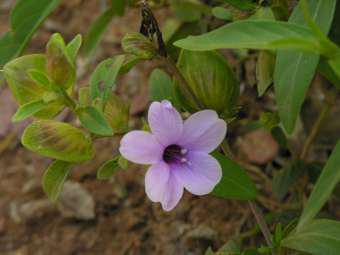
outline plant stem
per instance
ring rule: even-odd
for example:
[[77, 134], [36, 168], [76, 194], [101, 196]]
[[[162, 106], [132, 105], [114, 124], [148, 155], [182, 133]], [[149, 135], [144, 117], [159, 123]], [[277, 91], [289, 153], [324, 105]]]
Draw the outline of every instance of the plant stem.
[[322, 123], [325, 117], [326, 117], [330, 110], [332, 105], [330, 102], [325, 101], [325, 102], [320, 112], [318, 117], [313, 126], [304, 144], [300, 155], [300, 159], [303, 160], [305, 159], [308, 154], [310, 150], [311, 145], [315, 139], [318, 133]]
[[203, 105], [201, 103], [196, 97], [194, 93], [191, 88], [182, 74], [178, 69], [174, 61], [168, 56], [166, 57], [160, 57], [160, 59], [164, 64], [167, 69], [168, 69], [169, 73], [171, 73], [179, 83], [179, 85], [181, 89], [184, 93], [185, 95], [190, 97], [199, 108], [203, 109]]
[[251, 210], [254, 215], [257, 222], [260, 228], [262, 233], [264, 236], [268, 246], [270, 247], [274, 247], [273, 246], [271, 239], [271, 234], [268, 227], [263, 215], [263, 214], [256, 204], [254, 202], [250, 201], [248, 201], [249, 206]]
[[69, 96], [65, 90], [61, 89], [60, 90], [61, 94], [63, 97], [66, 105], [70, 107], [73, 111], [76, 109], [77, 105], [75, 101]]
[[[255, 203], [255, 202], [248, 200], [248, 203], [251, 210], [259, 226], [262, 233], [265, 238], [266, 242], [269, 247], [273, 247], [273, 245], [271, 239], [271, 234], [262, 212]], [[225, 140], [224, 140], [221, 145], [221, 148], [225, 155], [229, 156], [232, 159], [234, 159], [234, 155], [233, 155], [229, 145], [227, 141]]]

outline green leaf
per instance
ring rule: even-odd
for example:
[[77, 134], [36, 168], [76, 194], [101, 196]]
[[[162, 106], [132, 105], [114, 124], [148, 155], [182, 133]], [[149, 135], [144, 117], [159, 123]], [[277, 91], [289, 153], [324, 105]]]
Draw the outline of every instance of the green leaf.
[[48, 168], [45, 172], [43, 176], [42, 182], [42, 186], [44, 191], [50, 200], [55, 201], [57, 200], [60, 194], [65, 181], [69, 173], [72, 166], [69, 162], [59, 161], [61, 160], [57, 160], [53, 162], [52, 162]]
[[309, 224], [308, 222], [313, 219], [323, 206], [329, 198], [333, 190], [340, 180], [340, 139], [336, 145], [321, 174], [311, 194], [300, 218], [297, 229], [299, 229]]
[[63, 38], [60, 34], [56, 33], [51, 36], [48, 43], [46, 47], [47, 72], [52, 81], [54, 86], [65, 90], [72, 87], [75, 83], [76, 79], [76, 70], [74, 62], [70, 58], [67, 51], [67, 47]]
[[304, 169], [303, 167], [305, 166], [303, 162], [298, 160], [297, 160], [288, 165], [281, 170], [278, 174], [274, 176], [273, 181], [273, 191], [276, 197], [280, 200], [282, 200], [287, 193], [290, 187], [297, 181], [298, 177], [302, 174]]
[[91, 54], [98, 44], [104, 32], [105, 32], [113, 18], [115, 14], [114, 10], [111, 8], [104, 12], [98, 17], [95, 20], [92, 24], [87, 34], [84, 39], [83, 51], [84, 55], [88, 57]]
[[19, 107], [19, 108], [15, 114], [12, 118], [13, 123], [14, 122], [18, 122], [30, 117], [41, 110], [48, 105], [42, 100], [37, 100], [23, 105]]
[[[320, 50], [319, 43], [310, 29], [300, 25], [277, 21], [252, 19], [250, 20], [242, 20], [231, 23], [205, 34], [197, 36], [190, 36], [184, 39], [175, 42], [174, 44], [179, 47], [189, 50], [198, 51], [202, 51], [226, 48], [241, 49], [295, 49], [319, 52]], [[297, 46], [295, 38], [305, 43], [299, 43]], [[279, 43], [283, 41], [286, 43]]]
[[229, 241], [219, 249], [216, 255], [233, 255], [240, 254], [241, 252], [240, 245], [236, 242], [233, 240], [231, 240]]
[[331, 68], [338, 78], [340, 77], [340, 51], [338, 52], [336, 57], [332, 59], [329, 59], [328, 63]]
[[25, 129], [22, 138], [22, 143], [26, 148], [43, 156], [57, 159], [69, 162], [77, 162], [89, 160], [93, 157], [94, 152], [92, 146], [92, 140], [84, 133], [79, 129], [65, 123], [49, 120], [42, 120], [34, 122]]
[[119, 167], [125, 170], [128, 169], [129, 163], [129, 161], [122, 156], [119, 156], [118, 161]]
[[[279, 51], [277, 55], [274, 74], [274, 83], [276, 100], [278, 107], [280, 118], [285, 129], [288, 133], [292, 133], [295, 127], [295, 124], [298, 117], [308, 89], [311, 82], [315, 74], [316, 69], [319, 62], [319, 55], [308, 53]], [[320, 27], [323, 32], [327, 34], [330, 28], [332, 21], [335, 8], [336, 0], [309, 0], [310, 12], [314, 20]], [[305, 25], [303, 14], [299, 4], [295, 9], [289, 20], [289, 24], [301, 25]]]
[[111, 0], [111, 2], [112, 8], [116, 15], [117, 14], [119, 16], [123, 16], [124, 14], [126, 2], [126, 0]]
[[219, 162], [222, 168], [223, 175], [221, 181], [217, 185], [211, 194], [224, 198], [231, 198], [243, 200], [248, 200], [255, 199], [257, 195], [257, 191], [255, 186], [244, 170], [238, 165], [225, 156], [217, 152], [213, 153], [213, 155]]
[[76, 57], [81, 46], [82, 42], [82, 37], [79, 33], [71, 42], [70, 41], [66, 47], [66, 51], [68, 56], [69, 56], [70, 60], [74, 62], [76, 61]]
[[11, 12], [11, 31], [3, 35], [0, 39], [0, 68], [9, 61], [14, 58], [18, 56], [24, 49], [35, 32], [41, 24], [46, 17], [60, 4], [60, 0], [42, 0], [37, 4], [36, 0], [17, 0], [15, 5]]
[[215, 17], [220, 19], [229, 21], [233, 19], [233, 15], [232, 15], [231, 11], [225, 8], [221, 7], [217, 6], [219, 7], [215, 7], [212, 9], [212, 13]]
[[119, 71], [123, 64], [125, 56], [121, 54], [120, 56], [102, 61], [96, 68], [90, 79], [90, 91], [91, 99], [93, 100], [97, 98], [101, 98], [105, 105], [105, 101], [108, 100], [109, 95], [114, 88]]
[[268, 51], [260, 51], [258, 57], [256, 68], [257, 86], [258, 96], [262, 96], [273, 82], [273, 76], [275, 64], [275, 55]]
[[97, 172], [97, 179], [101, 180], [105, 180], [109, 179], [116, 173], [119, 168], [119, 166], [118, 161], [119, 157], [117, 157], [113, 159], [105, 162], [99, 169]]
[[340, 90], [340, 76], [337, 76], [337, 75], [329, 64], [325, 59], [321, 58], [321, 59], [318, 66], [318, 70], [321, 74], [324, 77], [330, 82], [338, 89]]
[[196, 0], [172, 0], [171, 3], [171, 9], [180, 20], [186, 22], [191, 22], [199, 20], [201, 16], [203, 13], [208, 14], [210, 14], [210, 8]]
[[[118, 96], [112, 93], [111, 93], [106, 103], [105, 108], [103, 113], [107, 122], [108, 122], [112, 129], [115, 134], [124, 134], [128, 131], [128, 127], [129, 115], [130, 106], [125, 102]], [[96, 105], [97, 101], [95, 101], [95, 106], [99, 109], [101, 109], [101, 102], [99, 99], [98, 105]]]
[[149, 79], [149, 83], [150, 99], [152, 101], [161, 101], [166, 99], [169, 100], [172, 98], [172, 81], [171, 79], [166, 73], [159, 69], [154, 69]]
[[28, 71], [28, 74], [31, 79], [36, 82], [37, 85], [41, 85], [41, 87], [47, 90], [49, 90], [51, 87], [50, 81], [47, 75], [44, 73], [38, 70], [33, 69]]
[[[48, 90], [37, 83], [30, 74], [31, 71], [34, 70], [44, 74], [46, 73], [46, 57], [41, 54], [34, 54], [17, 58], [11, 61], [4, 66], [4, 75], [7, 82], [15, 98], [19, 102], [20, 106], [34, 101], [43, 99], [45, 93]], [[54, 116], [61, 111], [64, 106], [63, 101], [57, 100], [54, 102], [49, 104], [49, 106], [36, 113], [34, 116], [38, 118], [50, 118]]]
[[80, 88], [78, 93], [79, 95], [79, 105], [82, 107], [90, 106], [91, 104], [90, 96], [89, 87], [84, 87]]
[[250, 11], [256, 8], [256, 4], [251, 0], [224, 0], [224, 2], [225, 2], [240, 10], [245, 11]]
[[297, 231], [295, 231], [288, 235], [281, 243], [282, 246], [316, 255], [338, 255], [340, 250], [340, 222], [331, 220], [321, 219], [319, 220], [314, 220], [305, 225]]
[[80, 108], [77, 112], [77, 114], [82, 125], [90, 131], [95, 134], [105, 136], [111, 136], [113, 135], [113, 131], [111, 127], [107, 121], [106, 120], [104, 115], [98, 110], [94, 107], [90, 106], [86, 106], [88, 107]]

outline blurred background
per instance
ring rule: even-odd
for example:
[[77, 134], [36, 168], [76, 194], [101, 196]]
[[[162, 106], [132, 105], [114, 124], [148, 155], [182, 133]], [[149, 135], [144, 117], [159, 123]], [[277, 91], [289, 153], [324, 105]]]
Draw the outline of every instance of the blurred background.
[[[159, 204], [152, 203], [146, 196], [144, 190], [144, 179], [145, 169], [131, 165], [129, 169], [120, 171], [109, 181], [100, 181], [96, 179], [96, 172], [101, 163], [111, 158], [117, 151], [119, 139], [102, 139], [94, 143], [98, 152], [94, 160], [76, 166], [66, 184], [59, 200], [56, 204], [51, 203], [44, 194], [41, 187], [41, 176], [51, 161], [23, 148], [20, 143], [20, 136], [26, 124], [13, 124], [10, 120], [17, 107], [8, 88], [2, 84], [0, 93], [0, 255], [60, 255], [163, 254], [203, 254], [208, 247], [218, 248], [228, 241], [236, 237], [249, 244], [255, 244], [261, 236], [246, 202], [220, 199], [212, 196], [196, 197], [187, 193], [176, 208], [170, 212], [163, 212]], [[258, 120], [260, 112], [274, 110], [273, 94], [269, 92], [265, 97], [257, 98], [255, 85], [256, 81], [256, 60], [253, 52], [240, 52], [233, 54], [228, 51], [222, 52], [229, 61], [241, 82], [242, 93], [239, 102], [242, 107], [239, 114], [240, 121], [230, 126], [228, 136], [237, 156], [242, 159], [261, 192], [258, 200], [262, 203], [264, 212], [271, 211], [275, 213], [268, 215], [268, 220], [287, 220], [298, 215], [300, 211], [291, 203], [286, 205], [273, 196], [271, 179], [267, 175], [280, 168], [291, 154], [279, 148], [277, 142], [266, 129], [252, 127], [252, 121]], [[60, 32], [67, 42], [79, 33], [85, 35], [94, 18], [103, 11], [105, 1], [95, 0], [69, 0], [63, 2], [44, 23], [33, 38], [25, 53], [43, 53], [47, 42], [52, 33]], [[120, 42], [125, 33], [140, 30], [140, 12], [138, 8], [129, 8], [123, 17], [114, 18], [103, 38], [90, 60], [78, 59], [78, 87], [87, 85], [89, 76], [100, 61], [122, 52]], [[140, 117], [144, 115], [149, 104], [148, 79], [156, 64], [152, 62], [142, 62], [119, 80], [117, 93], [125, 100], [131, 102], [130, 127], [141, 127], [143, 123]], [[328, 125], [324, 139], [319, 141], [320, 146], [310, 154], [321, 162], [326, 159], [339, 133], [340, 121], [334, 121], [334, 125]], [[311, 120], [315, 118], [318, 109], [317, 86], [311, 92], [312, 99], [315, 93], [315, 100], [308, 101], [300, 126], [304, 125], [308, 131]], [[0, 35], [9, 29], [9, 14], [15, 0], [0, 0]], [[155, 14], [162, 27], [175, 17], [170, 8], [155, 9]], [[339, 204], [333, 201], [330, 206], [333, 215], [340, 217]], [[75, 125], [79, 125], [66, 110], [58, 118], [71, 121]], [[305, 130], [300, 128], [291, 141], [298, 147], [299, 143], [297, 137], [305, 135]], [[331, 116], [338, 116], [340, 107], [333, 107]], [[317, 83], [323, 78], [317, 77], [313, 83]]]

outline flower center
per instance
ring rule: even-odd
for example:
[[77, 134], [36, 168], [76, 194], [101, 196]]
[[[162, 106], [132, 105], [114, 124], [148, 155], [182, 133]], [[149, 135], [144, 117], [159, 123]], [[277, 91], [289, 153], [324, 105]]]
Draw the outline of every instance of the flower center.
[[186, 159], [187, 150], [183, 148], [178, 145], [174, 144], [172, 144], [165, 148], [163, 155], [163, 160], [167, 163], [184, 163], [188, 162], [187, 157]]

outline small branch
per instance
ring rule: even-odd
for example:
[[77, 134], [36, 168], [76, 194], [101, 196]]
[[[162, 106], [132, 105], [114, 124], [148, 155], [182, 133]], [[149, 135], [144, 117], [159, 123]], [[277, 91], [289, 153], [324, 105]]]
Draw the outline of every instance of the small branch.
[[313, 126], [304, 144], [300, 155], [300, 159], [303, 160], [305, 159], [308, 154], [310, 150], [310, 148], [316, 137], [320, 129], [322, 123], [325, 117], [326, 117], [330, 110], [332, 105], [330, 102], [325, 101], [325, 102], [320, 112], [318, 117]]
[[254, 215], [257, 222], [264, 236], [268, 246], [273, 248], [273, 244], [271, 240], [271, 234], [268, 227], [263, 215], [261, 211], [255, 203], [251, 201], [248, 201], [249, 206], [251, 210]]
[[[268, 246], [270, 247], [274, 247], [273, 246], [271, 239], [271, 234], [268, 227], [263, 215], [261, 211], [255, 203], [249, 200], [248, 203], [253, 214], [254, 215], [257, 222], [263, 235], [264, 236]], [[228, 156], [232, 159], [235, 159], [235, 156], [234, 156], [230, 147], [226, 139], [222, 141], [221, 148], [224, 154]]]
[[65, 90], [61, 89], [60, 88], [60, 92], [63, 97], [64, 100], [66, 105], [72, 109], [74, 111], [76, 109], [77, 105], [75, 101], [69, 96]]
[[179, 85], [182, 91], [186, 96], [190, 97], [197, 106], [201, 109], [203, 109], [204, 108], [200, 101], [197, 98], [191, 88], [182, 74], [177, 67], [174, 61], [168, 56], [169, 57], [161, 57], [159, 58], [161, 62], [163, 62], [165, 66], [168, 70], [168, 72], [172, 74], [179, 83]]
[[172, 75], [174, 76], [179, 83], [179, 85], [184, 94], [192, 99], [195, 104], [200, 108], [203, 109], [203, 105], [201, 103], [196, 97], [194, 93], [189, 85], [186, 80], [178, 69], [175, 63], [168, 54], [166, 48], [162, 35], [162, 33], [159, 27], [158, 23], [149, 6], [145, 0], [141, 1], [141, 12], [142, 20], [140, 29], [140, 33], [146, 36], [152, 40], [156, 37], [158, 46], [158, 57], [157, 59], [161, 61]]

